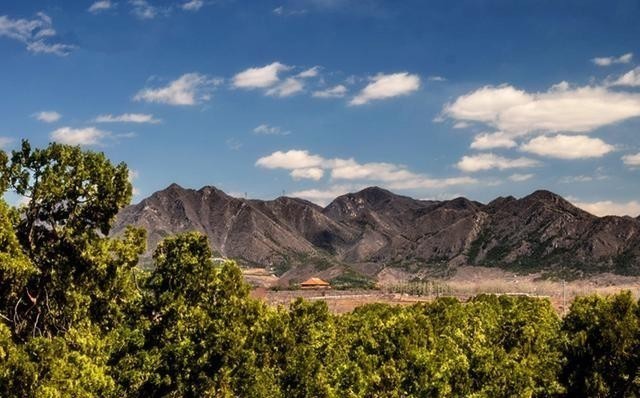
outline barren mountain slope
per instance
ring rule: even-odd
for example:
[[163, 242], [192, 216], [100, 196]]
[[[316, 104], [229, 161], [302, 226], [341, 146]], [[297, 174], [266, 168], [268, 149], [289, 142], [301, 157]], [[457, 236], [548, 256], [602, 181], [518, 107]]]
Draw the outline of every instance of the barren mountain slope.
[[240, 199], [232, 197], [213, 187], [205, 187], [196, 191], [173, 184], [137, 204], [122, 209], [112, 233], [117, 234], [130, 224], [147, 228], [150, 252], [164, 236], [183, 231], [196, 230], [207, 234], [213, 249], [228, 257], [259, 266], [270, 266], [282, 271], [302, 265], [325, 269], [333, 265], [382, 266], [400, 266], [410, 270], [436, 266], [483, 265], [534, 271], [567, 268], [581, 272], [599, 272], [610, 271], [627, 274], [640, 273], [640, 219], [628, 217], [597, 217], [577, 208], [561, 197], [548, 191], [537, 191], [521, 199], [510, 197], [496, 199], [487, 205], [461, 198], [445, 201], [424, 201], [394, 194], [381, 188], [373, 187], [339, 197], [323, 208], [305, 200], [283, 197], [270, 201]]

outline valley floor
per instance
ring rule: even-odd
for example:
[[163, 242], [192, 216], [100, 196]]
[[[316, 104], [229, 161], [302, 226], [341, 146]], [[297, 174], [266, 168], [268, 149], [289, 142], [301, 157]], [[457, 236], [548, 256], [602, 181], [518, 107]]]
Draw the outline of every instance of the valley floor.
[[[261, 298], [273, 305], [287, 305], [298, 297], [310, 300], [325, 300], [330, 310], [335, 313], [349, 312], [359, 306], [372, 303], [385, 303], [399, 305], [410, 305], [417, 302], [430, 301], [439, 296], [455, 297], [462, 301], [480, 294], [524, 295], [548, 298], [559, 313], [564, 313], [568, 308], [575, 297], [591, 294], [609, 295], [628, 289], [636, 298], [640, 297], [640, 277], [631, 277], [612, 274], [602, 274], [584, 279], [571, 281], [547, 280], [540, 279], [540, 274], [521, 275], [494, 268], [469, 266], [459, 268], [455, 275], [449, 278], [431, 279], [427, 282], [409, 282], [411, 277], [396, 269], [383, 270], [378, 277], [378, 288], [369, 290], [282, 290], [278, 291], [261, 288], [254, 289], [253, 296]], [[255, 281], [258, 271], [245, 271], [245, 277], [250, 281]], [[263, 275], [272, 283], [278, 282], [276, 277]]]

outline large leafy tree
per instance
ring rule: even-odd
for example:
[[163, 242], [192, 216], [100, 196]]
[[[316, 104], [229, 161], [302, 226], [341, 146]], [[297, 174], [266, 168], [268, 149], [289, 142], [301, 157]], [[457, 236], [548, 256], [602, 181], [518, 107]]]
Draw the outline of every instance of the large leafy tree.
[[121, 396], [109, 364], [119, 336], [126, 334], [131, 316], [139, 311], [142, 295], [136, 284], [138, 258], [145, 246], [145, 231], [129, 229], [121, 238], [108, 238], [109, 228], [119, 208], [127, 204], [132, 194], [125, 164], [114, 165], [101, 153], [86, 151], [74, 146], [52, 144], [43, 149], [34, 149], [24, 140], [20, 149], [13, 152], [10, 157], [0, 151], [0, 188], [12, 190], [26, 199], [25, 204], [14, 210], [0, 202], [0, 375], [0, 396], [76, 397]]
[[[15, 235], [20, 244], [21, 252], [29, 261], [23, 261], [20, 255], [10, 254], [16, 251], [13, 233], [5, 229], [7, 254], [15, 259], [9, 279], [2, 280], [13, 288], [4, 287], [5, 316], [9, 318], [15, 334], [19, 336], [54, 336], [65, 332], [80, 320], [87, 319], [105, 323], [115, 323], [122, 319], [120, 308], [132, 300], [134, 280], [133, 270], [144, 247], [144, 232], [130, 229], [121, 239], [116, 240], [106, 237], [118, 209], [127, 204], [131, 197], [131, 186], [128, 180], [128, 170], [125, 164], [112, 165], [103, 153], [84, 151], [80, 148], [54, 143], [43, 149], [32, 149], [28, 141], [23, 141], [21, 148], [13, 152], [11, 158], [3, 164], [3, 184], [28, 199], [14, 218]], [[5, 218], [0, 208], [0, 222]]]
[[[237, 395], [234, 391], [251, 391], [254, 358], [246, 348], [251, 326], [260, 316], [260, 305], [248, 299], [249, 290], [243, 279], [240, 269], [233, 262], [213, 263], [211, 251], [204, 235], [192, 232], [164, 240], [154, 252], [154, 268], [146, 285], [148, 293], [143, 312], [144, 340], [140, 342], [145, 351], [141, 353], [133, 347], [129, 356], [125, 356], [121, 363], [130, 394], [140, 396], [220, 397]], [[247, 379], [238, 377], [238, 373], [247, 374]]]
[[629, 291], [617, 295], [605, 297], [599, 296], [590, 296], [577, 298], [572, 305], [569, 313], [564, 321], [563, 328], [566, 340], [564, 351], [566, 361], [562, 376], [563, 381], [567, 386], [569, 395], [574, 396], [607, 397], [617, 397], [640, 396], [640, 308]]
[[560, 321], [548, 301], [528, 298], [482, 296], [465, 303], [452, 299], [439, 299], [432, 303], [403, 308], [379, 304], [366, 306], [340, 318], [339, 344], [348, 352], [348, 359], [338, 366], [341, 396], [378, 396], [391, 397], [414, 396], [465, 396], [474, 397], [519, 396], [534, 397], [555, 396], [563, 391], [557, 380], [560, 361], [557, 337], [559, 333]]

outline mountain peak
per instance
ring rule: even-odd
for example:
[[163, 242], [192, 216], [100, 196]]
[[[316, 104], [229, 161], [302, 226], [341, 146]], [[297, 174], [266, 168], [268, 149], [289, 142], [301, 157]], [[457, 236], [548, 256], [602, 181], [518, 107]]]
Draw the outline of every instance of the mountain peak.
[[397, 197], [397, 195], [385, 189], [376, 186], [372, 186], [361, 190], [353, 194], [354, 197], [358, 197], [364, 199], [367, 203], [372, 204], [376, 204], [385, 201], [389, 200], [390, 198]]
[[336, 198], [323, 210], [327, 213], [330, 213], [336, 216], [340, 214], [344, 215], [349, 213], [352, 217], [366, 209], [384, 206], [395, 198], [404, 198], [389, 191], [376, 186], [372, 186], [353, 193], [347, 193]]
[[164, 189], [157, 192], [155, 193], [170, 192], [182, 192], [188, 190], [175, 182], [173, 183], [172, 183]]
[[395, 195], [390, 191], [385, 189], [377, 186], [371, 186], [363, 189], [357, 192], [357, 194], [376, 195]]
[[577, 207], [559, 195], [547, 190], [537, 190], [531, 194], [519, 200], [519, 202], [524, 203], [538, 203], [554, 207], [568, 211], [572, 213], [582, 213], [587, 214], [585, 211]]
[[151, 198], [155, 198], [174, 197], [183, 195], [187, 190], [187, 189], [183, 187], [176, 183], [172, 183], [164, 189], [154, 192], [149, 198], [143, 199], [143, 202]]
[[541, 189], [537, 190], [523, 198], [523, 200], [547, 201], [557, 202], [560, 201], [567, 201], [559, 195], [547, 190]]
[[517, 201], [517, 200], [514, 196], [508, 195], [510, 196], [502, 197], [498, 197], [493, 200], [487, 204], [487, 207], [492, 208], [496, 208], [504, 206], [505, 204]]
[[393, 264], [424, 267], [445, 263], [452, 267], [462, 264], [496, 266], [526, 266], [535, 271], [571, 263], [577, 268], [616, 273], [621, 253], [630, 253], [633, 272], [640, 272], [640, 218], [622, 217], [597, 218], [575, 207], [558, 195], [547, 190], [538, 190], [520, 199], [509, 197], [498, 198], [486, 205], [463, 198], [433, 202], [414, 199], [374, 186], [336, 198], [324, 209], [300, 198], [280, 197], [272, 201], [235, 199], [214, 187], [206, 186], [196, 191], [172, 184], [164, 190], [157, 192], [138, 205], [130, 206], [122, 210], [114, 227], [114, 234], [122, 233], [127, 225], [137, 225], [148, 229], [148, 246], [151, 252], [162, 238], [183, 231], [196, 230], [206, 233], [212, 248], [227, 256], [249, 264], [290, 269], [301, 265], [306, 267], [348, 264], [377, 267]]
[[453, 208], [461, 210], [475, 208], [478, 206], [475, 203], [468, 199], [464, 197], [458, 197], [451, 200], [447, 201], [449, 208]]
[[219, 189], [214, 186], [208, 185], [206, 185], [199, 189], [198, 192], [207, 196], [212, 195], [224, 196], [225, 197], [229, 196], [223, 191]]

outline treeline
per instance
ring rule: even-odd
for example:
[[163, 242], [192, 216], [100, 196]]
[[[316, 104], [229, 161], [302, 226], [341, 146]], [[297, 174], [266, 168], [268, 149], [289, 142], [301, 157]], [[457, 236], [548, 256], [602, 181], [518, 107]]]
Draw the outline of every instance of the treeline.
[[629, 292], [613, 296], [577, 298], [566, 317], [560, 319], [547, 300], [524, 297], [479, 296], [465, 303], [447, 298], [408, 307], [369, 305], [344, 315], [332, 315], [324, 302], [295, 301], [289, 308], [275, 308], [250, 298], [239, 268], [232, 262], [213, 264], [205, 236], [192, 232], [165, 239], [154, 253], [154, 270], [146, 273], [136, 266], [145, 244], [145, 231], [130, 229], [119, 238], [108, 238], [109, 228], [118, 209], [130, 201], [131, 189], [125, 164], [113, 165], [103, 155], [57, 144], [35, 151], [26, 142], [9, 156], [0, 152], [0, 189], [11, 190], [28, 198], [27, 204], [15, 209], [0, 202], [0, 397], [552, 397], [623, 397], [640, 395], [640, 308]]

